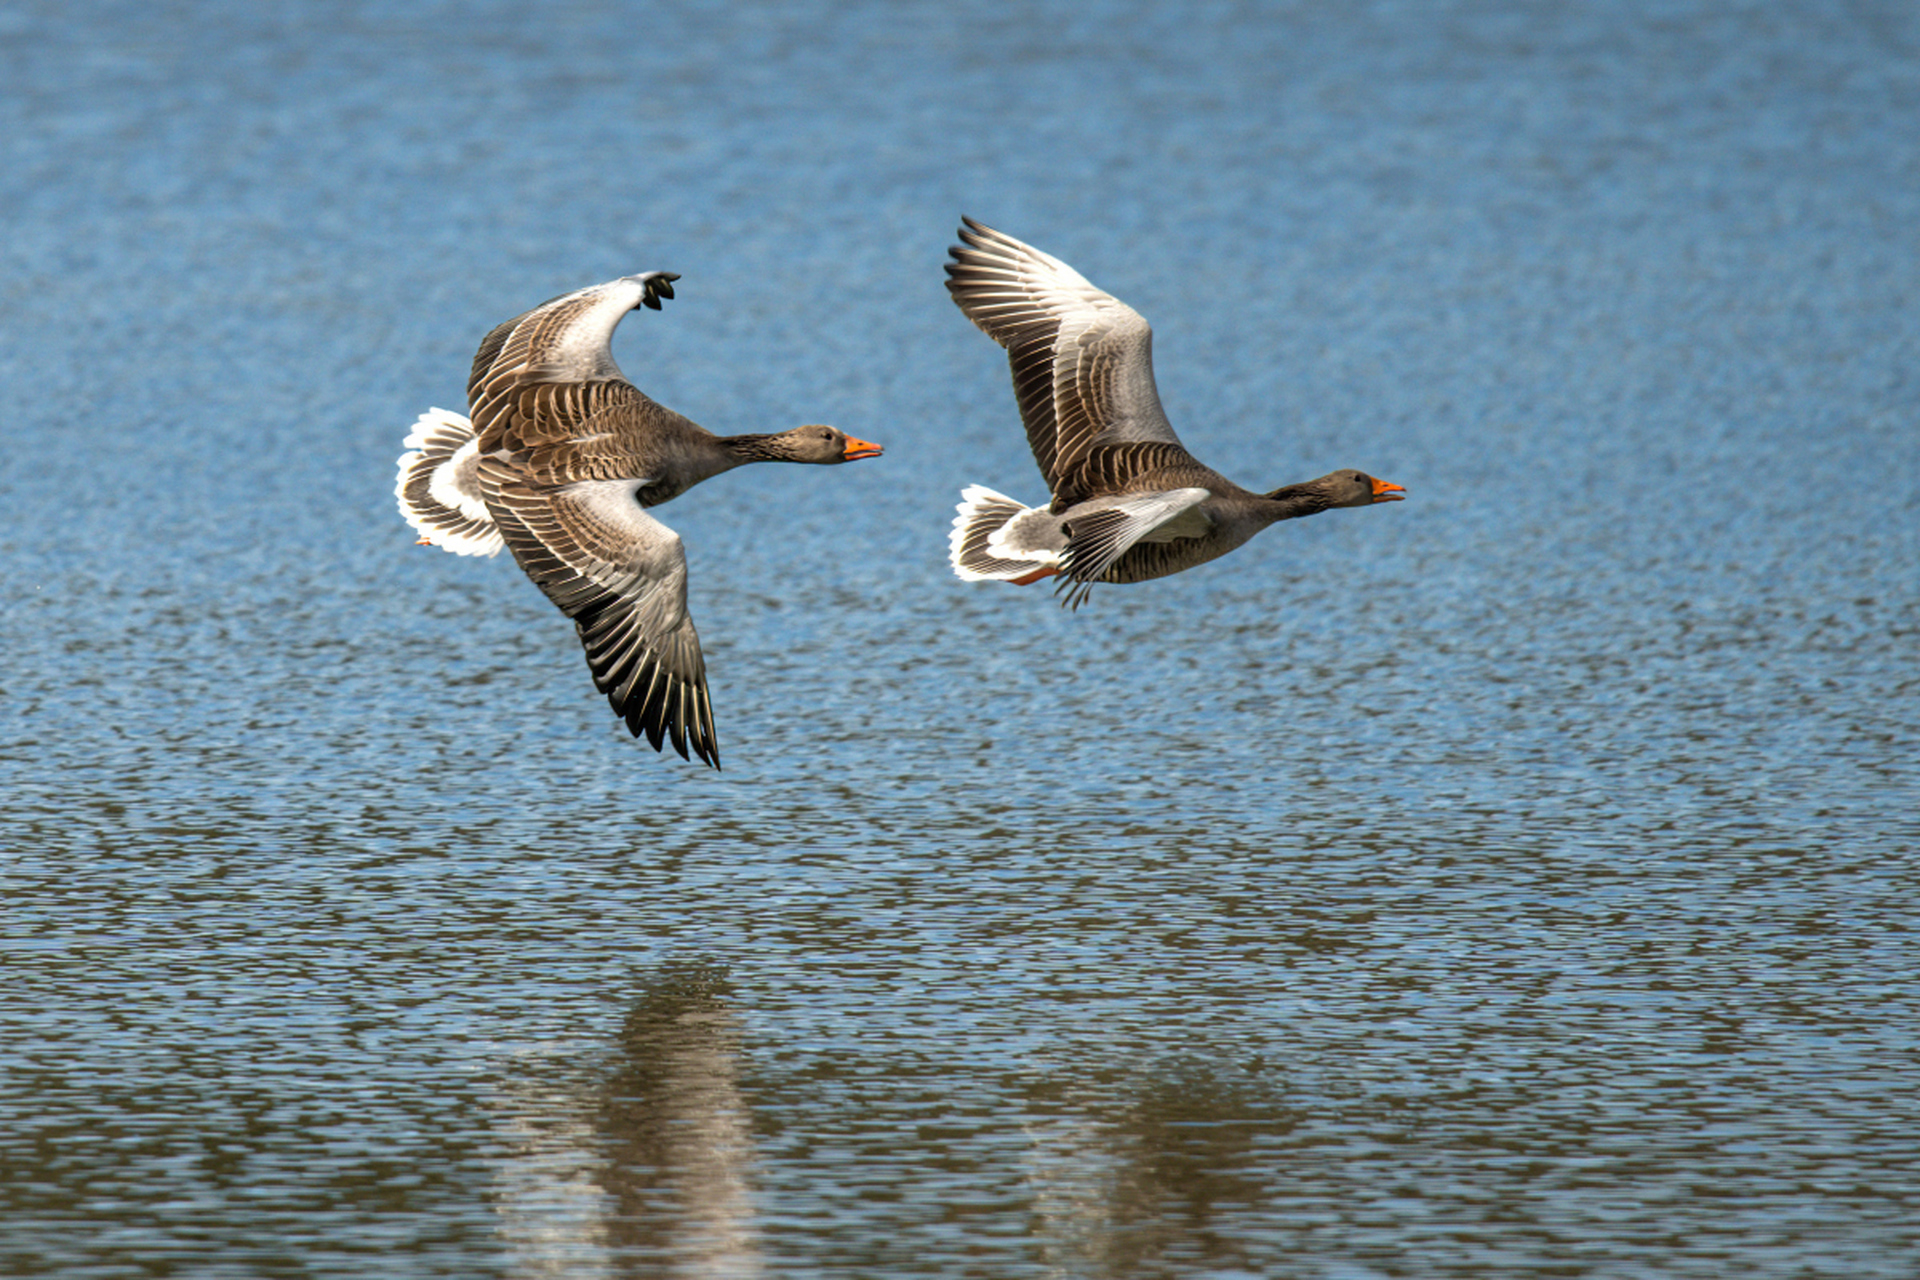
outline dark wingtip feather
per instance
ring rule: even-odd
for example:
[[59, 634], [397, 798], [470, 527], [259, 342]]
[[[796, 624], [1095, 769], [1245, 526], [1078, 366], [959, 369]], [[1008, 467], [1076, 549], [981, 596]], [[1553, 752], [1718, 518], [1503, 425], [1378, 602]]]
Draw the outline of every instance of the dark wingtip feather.
[[1055, 586], [1056, 597], [1061, 606], [1071, 612], [1076, 612], [1090, 597], [1092, 582], [1074, 579], [1063, 573], [1058, 579]]
[[669, 744], [686, 761], [698, 756], [704, 764], [717, 770], [721, 768], [717, 737], [712, 720], [711, 704], [703, 686], [679, 687], [673, 678], [657, 678], [639, 695], [628, 691], [623, 705], [619, 700], [623, 690], [615, 690], [610, 696], [635, 739], [645, 738], [653, 750], [663, 753]]
[[676, 273], [660, 271], [647, 273], [643, 279], [644, 287], [641, 305], [657, 311], [662, 310], [661, 299], [671, 299], [675, 296], [671, 282], [681, 277]]

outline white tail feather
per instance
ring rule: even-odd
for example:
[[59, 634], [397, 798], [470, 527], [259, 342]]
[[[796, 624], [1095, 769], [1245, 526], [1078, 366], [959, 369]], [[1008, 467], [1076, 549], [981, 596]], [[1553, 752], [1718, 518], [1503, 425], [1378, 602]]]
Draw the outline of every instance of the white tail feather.
[[402, 444], [411, 451], [400, 456], [395, 491], [400, 513], [417, 532], [421, 543], [433, 545], [458, 555], [496, 555], [505, 545], [476, 483], [477, 443], [468, 417], [435, 407], [418, 417]]
[[1025, 579], [1060, 565], [1060, 550], [1047, 544], [1055, 540], [1043, 528], [1040, 539], [1022, 539], [1024, 545], [1015, 545], [1007, 534], [1030, 523], [1022, 517], [1035, 516], [1041, 524], [1051, 527], [1051, 517], [983, 486], [973, 485], [963, 490], [949, 539], [951, 561], [956, 576], [969, 581], [989, 580], [1006, 581]]

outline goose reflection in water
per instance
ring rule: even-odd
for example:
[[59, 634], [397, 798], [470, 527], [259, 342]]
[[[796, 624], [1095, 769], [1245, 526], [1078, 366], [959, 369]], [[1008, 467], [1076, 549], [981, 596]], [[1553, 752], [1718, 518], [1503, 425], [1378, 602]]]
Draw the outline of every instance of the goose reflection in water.
[[1035, 1235], [1053, 1274], [1117, 1276], [1156, 1274], [1165, 1266], [1201, 1264], [1235, 1274], [1261, 1273], [1239, 1230], [1224, 1227], [1226, 1220], [1273, 1204], [1273, 1189], [1262, 1174], [1260, 1144], [1280, 1140], [1300, 1119], [1261, 1075], [1211, 1061], [1170, 1061], [1123, 1086], [1119, 1092], [1086, 1096], [1071, 1086], [1061, 1095], [1057, 1079], [1048, 1081], [1026, 1126], [1030, 1147], [1027, 1165]]
[[515, 1276], [746, 1278], [765, 1275], [753, 1205], [754, 1156], [748, 1116], [738, 1088], [740, 1033], [723, 969], [695, 964], [657, 970], [625, 1020], [612, 1061], [576, 1042], [521, 1053], [496, 1101], [512, 1150], [499, 1172], [496, 1204], [504, 1236], [515, 1254]]

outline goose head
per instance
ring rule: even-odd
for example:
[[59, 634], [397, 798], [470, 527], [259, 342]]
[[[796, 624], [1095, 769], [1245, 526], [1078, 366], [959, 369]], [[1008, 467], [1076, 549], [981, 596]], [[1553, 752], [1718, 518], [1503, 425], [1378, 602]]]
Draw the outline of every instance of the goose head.
[[1403, 500], [1405, 496], [1404, 486], [1373, 477], [1356, 469], [1342, 469], [1311, 483], [1323, 491], [1330, 507], [1356, 507]]
[[830, 426], [809, 424], [766, 438], [763, 445], [770, 456], [785, 461], [814, 464], [836, 464], [878, 456], [883, 452], [882, 446], [850, 436]]

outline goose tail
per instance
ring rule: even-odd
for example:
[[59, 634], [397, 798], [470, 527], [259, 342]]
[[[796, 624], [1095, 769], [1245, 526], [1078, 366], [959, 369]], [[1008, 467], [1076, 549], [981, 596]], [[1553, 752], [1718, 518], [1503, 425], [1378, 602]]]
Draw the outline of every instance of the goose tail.
[[498, 554], [505, 542], [482, 496], [477, 478], [478, 442], [468, 417], [435, 407], [418, 417], [402, 445], [409, 451], [400, 456], [395, 491], [400, 513], [419, 535], [418, 541], [462, 556]]
[[1059, 573], [1066, 540], [1057, 520], [1048, 510], [1031, 508], [981, 485], [964, 488], [950, 535], [950, 559], [957, 577], [967, 581], [996, 580], [1025, 585]]

